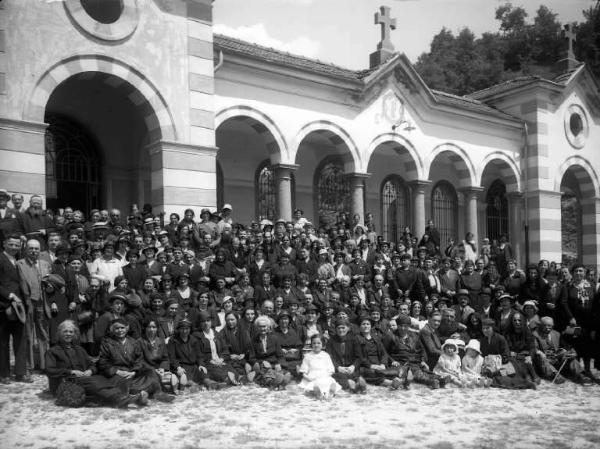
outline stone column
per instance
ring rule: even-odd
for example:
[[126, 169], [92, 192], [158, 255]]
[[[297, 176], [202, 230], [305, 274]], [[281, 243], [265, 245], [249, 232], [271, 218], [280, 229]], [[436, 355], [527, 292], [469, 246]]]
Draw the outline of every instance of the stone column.
[[598, 270], [600, 266], [600, 198], [584, 198], [580, 201], [582, 209], [582, 260], [583, 264], [590, 267], [594, 267]]
[[148, 146], [151, 163], [151, 178], [152, 204], [154, 212], [177, 213], [181, 215], [186, 208], [192, 208], [198, 217], [201, 207], [216, 208], [216, 162], [217, 148], [164, 141], [158, 141]]
[[360, 217], [360, 224], [364, 224], [364, 200], [365, 184], [365, 180], [369, 178], [371, 174], [363, 173], [353, 173], [349, 175], [350, 180], [350, 184], [352, 200], [352, 215], [358, 214]]
[[[427, 188], [431, 185], [431, 181], [425, 180], [417, 180], [409, 183], [412, 193], [412, 205], [413, 203], [412, 211], [413, 215], [412, 232], [413, 235], [420, 239], [425, 232], [426, 217], [425, 206], [425, 195]], [[441, 246], [444, 242], [440, 242]]]
[[559, 192], [544, 190], [534, 190], [527, 193], [527, 215], [526, 220], [529, 227], [529, 248], [524, 248], [529, 254], [529, 262], [536, 263], [541, 259], [545, 259], [551, 261], [560, 262], [562, 258], [561, 205], [561, 193]]
[[513, 253], [520, 267], [524, 267], [526, 256], [524, 251], [525, 245], [525, 231], [523, 219], [524, 214], [523, 212], [524, 206], [523, 195], [519, 192], [508, 193], [509, 209], [509, 222], [508, 226], [509, 240], [513, 248]]
[[292, 217], [292, 172], [298, 169], [300, 166], [293, 164], [279, 164], [274, 166], [277, 195], [277, 202], [278, 218], [281, 218], [287, 221], [291, 221]]
[[465, 198], [465, 234], [470, 231], [474, 236], [474, 238], [478, 248], [479, 248], [478, 222], [478, 198], [483, 189], [480, 187], [468, 187], [461, 190]]

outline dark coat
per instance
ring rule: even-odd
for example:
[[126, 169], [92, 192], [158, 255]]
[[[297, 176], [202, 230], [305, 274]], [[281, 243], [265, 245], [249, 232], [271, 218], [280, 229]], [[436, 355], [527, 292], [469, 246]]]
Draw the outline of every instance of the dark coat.
[[140, 342], [130, 337], [126, 337], [124, 344], [111, 337], [104, 338], [100, 347], [100, 352], [98, 362], [98, 370], [107, 377], [111, 377], [116, 375], [117, 370], [135, 371], [138, 374], [146, 369], [143, 363], [143, 351]]
[[349, 334], [343, 339], [336, 334], [331, 337], [328, 341], [325, 350], [330, 355], [336, 371], [339, 366], [343, 367], [354, 366], [357, 373], [358, 371], [362, 357], [361, 356], [361, 348], [355, 337]]

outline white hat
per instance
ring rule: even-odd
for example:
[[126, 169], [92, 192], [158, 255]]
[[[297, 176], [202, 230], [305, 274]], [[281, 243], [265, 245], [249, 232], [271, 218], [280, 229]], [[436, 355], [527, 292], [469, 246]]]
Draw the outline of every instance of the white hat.
[[227, 209], [232, 210], [232, 208], [231, 204], [227, 203], [222, 207], [222, 211], [223, 210]]
[[456, 347], [458, 351], [459, 346], [460, 347], [464, 347], [464, 342], [461, 340], [448, 338], [442, 345], [442, 349], [443, 349], [447, 346], [451, 345]]
[[481, 354], [480, 346], [480, 342], [476, 339], [471, 339], [467, 345], [466, 344], [465, 351], [468, 349], [471, 349], [475, 351], [480, 354]]

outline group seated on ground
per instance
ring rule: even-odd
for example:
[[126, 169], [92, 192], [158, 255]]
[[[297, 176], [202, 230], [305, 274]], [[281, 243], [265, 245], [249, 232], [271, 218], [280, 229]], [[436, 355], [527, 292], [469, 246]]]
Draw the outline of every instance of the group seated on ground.
[[[167, 225], [146, 206], [140, 213], [136, 207], [123, 223], [119, 211], [92, 211], [88, 222], [81, 212], [66, 208], [60, 216], [41, 209], [40, 197], [32, 197], [29, 209], [14, 208], [0, 220], [4, 251], [0, 258], [0, 306], [7, 311], [0, 320], [0, 383], [10, 383], [8, 347], [11, 334], [15, 356], [15, 380], [29, 382], [32, 369], [46, 373], [50, 389], [66, 405], [92, 400], [119, 407], [148, 404], [149, 399], [171, 402], [180, 392], [230, 387], [251, 383], [273, 389], [284, 389], [291, 381], [320, 398], [331, 398], [341, 390], [365, 394], [369, 385], [408, 390], [412, 381], [432, 388], [467, 387], [535, 388], [544, 379], [557, 385], [568, 380], [587, 386], [599, 381], [591, 371], [591, 359], [598, 360], [597, 332], [600, 326], [600, 300], [596, 270], [578, 265], [569, 268], [543, 260], [520, 270], [506, 235], [478, 247], [470, 232], [458, 245], [452, 238], [444, 248], [432, 220], [419, 240], [406, 227], [397, 242], [388, 242], [376, 233], [369, 213], [365, 221], [343, 214], [335, 226], [317, 228], [297, 210], [292, 221], [254, 221], [247, 227], [232, 221], [229, 204], [218, 214], [203, 208], [199, 223], [190, 209], [182, 217], [171, 213]], [[9, 199], [0, 192], [0, 210]]]

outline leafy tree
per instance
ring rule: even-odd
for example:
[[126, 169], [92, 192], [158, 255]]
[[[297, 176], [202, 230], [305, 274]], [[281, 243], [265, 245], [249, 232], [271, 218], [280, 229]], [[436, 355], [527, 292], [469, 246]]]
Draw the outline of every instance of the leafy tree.
[[600, 78], [600, 0], [596, 5], [583, 12], [585, 21], [577, 27], [575, 51], [578, 60], [586, 63], [590, 68], [596, 77]]

